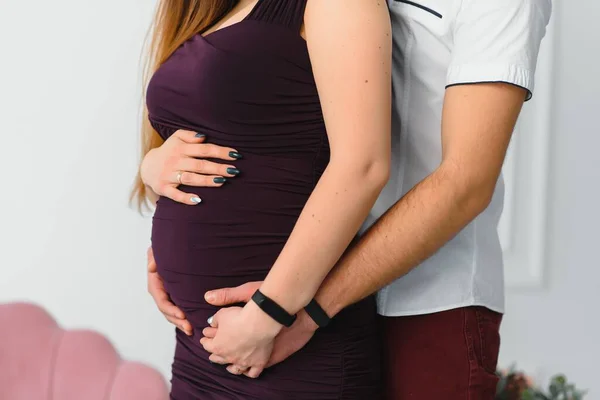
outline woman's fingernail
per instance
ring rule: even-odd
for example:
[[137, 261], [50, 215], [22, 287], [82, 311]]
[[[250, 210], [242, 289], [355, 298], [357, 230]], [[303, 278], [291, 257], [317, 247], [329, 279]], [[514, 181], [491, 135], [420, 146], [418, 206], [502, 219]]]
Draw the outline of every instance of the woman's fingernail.
[[206, 137], [206, 135], [201, 133], [196, 133], [195, 136], [197, 138], [202, 138]]
[[210, 325], [212, 325], [213, 320], [213, 316], [212, 316], [208, 318], [207, 323]]
[[233, 151], [229, 152], [229, 154], [230, 158], [241, 159], [242, 157], [242, 155], [240, 153]]
[[237, 175], [241, 172], [238, 169], [234, 168], [227, 168], [226, 171], [228, 174], [233, 175]]
[[196, 204], [197, 204], [201, 203], [202, 199], [196, 196], [192, 196], [194, 197], [191, 197], [190, 201]]
[[222, 177], [216, 177], [213, 179], [214, 183], [221, 184], [226, 182], [226, 178]]
[[213, 301], [215, 298], [214, 294], [211, 292], [207, 292], [205, 295], [205, 300], [209, 302]]

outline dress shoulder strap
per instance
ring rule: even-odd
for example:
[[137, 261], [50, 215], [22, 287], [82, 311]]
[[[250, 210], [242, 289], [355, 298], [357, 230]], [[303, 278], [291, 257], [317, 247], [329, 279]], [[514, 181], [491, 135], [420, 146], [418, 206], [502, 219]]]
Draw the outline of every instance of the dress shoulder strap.
[[258, 2], [247, 18], [254, 20], [259, 20], [267, 22], [274, 23], [286, 26], [294, 30], [299, 31], [303, 23], [305, 7], [306, 7], [307, 0], [258, 0]]

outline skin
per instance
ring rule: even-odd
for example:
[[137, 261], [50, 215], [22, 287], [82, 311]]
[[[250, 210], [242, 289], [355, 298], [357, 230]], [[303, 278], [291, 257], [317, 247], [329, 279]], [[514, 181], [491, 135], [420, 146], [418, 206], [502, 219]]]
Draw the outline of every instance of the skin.
[[[445, 96], [442, 129], [443, 159], [438, 169], [418, 184], [395, 204], [378, 221], [340, 261], [324, 281], [315, 298], [331, 318], [339, 311], [373, 293], [407, 273], [434, 253], [485, 209], [489, 205], [502, 165], [511, 136], [526, 95], [525, 90], [509, 84], [494, 83], [450, 87]], [[300, 313], [296, 324], [283, 336], [276, 338], [269, 366], [280, 362], [303, 347], [315, 333], [316, 326], [305, 313]], [[225, 306], [232, 303], [247, 301], [260, 282], [252, 282], [241, 286], [208, 292], [205, 297], [208, 302], [217, 306]], [[213, 329], [205, 329], [204, 334], [208, 336], [216, 334]]]
[[[326, 2], [310, 1], [305, 11], [305, 33], [314, 74], [321, 101], [331, 152], [329, 163], [301, 213], [287, 242], [264, 282], [259, 286], [262, 292], [292, 314], [298, 313], [314, 296], [323, 281], [352, 240], [386, 182], [389, 174], [391, 104], [391, 30], [388, 12], [384, 3], [333, 1]], [[208, 321], [217, 330], [212, 337], [204, 337], [200, 343], [211, 354], [210, 361], [231, 365], [227, 368], [234, 374], [246, 373], [249, 377], [258, 377], [271, 358], [274, 339], [284, 328], [265, 313], [252, 301], [242, 307], [223, 308]], [[178, 311], [171, 308], [174, 318], [187, 330]], [[356, 53], [364, 56], [357, 60]]]
[[[339, 262], [323, 283], [315, 297], [331, 317], [343, 308], [375, 292], [408, 272], [434, 253], [486, 208], [492, 196], [515, 124], [525, 98], [525, 90], [508, 84], [494, 83], [450, 87], [447, 91], [444, 102], [442, 129], [443, 158], [439, 167], [404, 196], [383, 216]], [[303, 311], [293, 326], [275, 338], [272, 355], [268, 365], [272, 365], [283, 360], [303, 347], [315, 333], [316, 326]], [[261, 282], [253, 282], [234, 288], [228, 288], [208, 292], [205, 297], [209, 303], [218, 306], [247, 301]], [[169, 310], [169, 302], [156, 290], [153, 295], [158, 306], [164, 313]], [[210, 338], [216, 333], [216, 329], [206, 328], [203, 333]]]
[[[240, 170], [231, 162], [239, 160], [229, 154], [238, 153], [236, 149], [217, 146], [213, 144], [205, 143], [206, 136], [184, 130], [178, 130], [171, 136], [158, 148], [153, 149], [148, 152], [142, 161], [140, 168], [141, 175], [144, 182], [149, 188], [154, 201], [160, 196], [164, 196], [188, 205], [197, 205], [198, 203], [191, 200], [196, 194], [183, 192], [178, 189], [179, 183], [191, 186], [214, 187], [220, 187], [224, 183], [216, 183], [213, 178], [224, 177], [228, 179], [238, 175], [227, 171]], [[211, 158], [228, 161], [232, 164], [211, 162], [204, 159]], [[180, 182], [178, 180], [178, 173], [181, 173]]]
[[[305, 306], [315, 294], [323, 280], [348, 246], [387, 180], [389, 171], [391, 104], [391, 29], [387, 8], [382, 3], [346, 2], [338, 0], [329, 2], [309, 2], [305, 14], [305, 33], [315, 79], [319, 93], [331, 151], [330, 161], [303, 209], [287, 242], [260, 288], [262, 292], [293, 315]], [[219, 310], [209, 321], [212, 327], [219, 328], [213, 338], [204, 337], [200, 342], [214, 363], [231, 364], [228, 371], [242, 374], [247, 368], [249, 377], [257, 377], [270, 360], [274, 339], [283, 327], [265, 313], [252, 301], [242, 308], [234, 307]], [[363, 54], [364, 58], [357, 63], [355, 53]]]

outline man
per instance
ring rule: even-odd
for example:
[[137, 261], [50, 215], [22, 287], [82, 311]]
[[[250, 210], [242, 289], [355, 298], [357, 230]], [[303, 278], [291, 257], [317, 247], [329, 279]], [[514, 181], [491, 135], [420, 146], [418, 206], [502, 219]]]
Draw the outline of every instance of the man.
[[[389, 0], [394, 42], [394, 97], [391, 178], [363, 227], [361, 239], [339, 262], [324, 282], [315, 298], [329, 316], [379, 290], [378, 307], [384, 326], [384, 353], [387, 399], [493, 399], [497, 380], [495, 374], [499, 345], [499, 328], [504, 305], [502, 259], [497, 227], [502, 208], [504, 188], [500, 173], [512, 132], [524, 101], [531, 97], [538, 51], [551, 13], [551, 0]], [[303, 346], [318, 327], [305, 313], [300, 313], [296, 324], [277, 337], [271, 363], [279, 362]], [[150, 251], [149, 288], [159, 307], [170, 321], [189, 333], [190, 326], [162, 289]], [[224, 305], [248, 300], [260, 283], [250, 283], [240, 287], [206, 293], [206, 300], [213, 304]], [[218, 332], [218, 328], [206, 332], [209, 342]]]

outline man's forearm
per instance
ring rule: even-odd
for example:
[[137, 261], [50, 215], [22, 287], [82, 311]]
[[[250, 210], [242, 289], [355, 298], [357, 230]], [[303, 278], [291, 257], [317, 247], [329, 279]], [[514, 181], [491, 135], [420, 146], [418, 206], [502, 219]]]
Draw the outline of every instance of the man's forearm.
[[513, 130], [527, 92], [518, 86], [501, 83], [482, 84], [475, 85], [458, 85], [446, 90], [442, 122], [442, 163], [439, 168], [417, 185], [394, 205], [361, 239], [358, 244], [347, 252], [323, 283], [315, 298], [329, 314], [333, 315], [346, 306], [354, 303], [369, 295], [407, 273], [433, 254], [487, 207], [491, 200]]
[[346, 253], [323, 283], [317, 294], [316, 299], [330, 316], [337, 314], [341, 309], [370, 295], [408, 272], [433, 254], [479, 214], [483, 211], [489, 202], [490, 189], [457, 184], [456, 176], [459, 172], [452, 166], [442, 166], [417, 185], [401, 199], [368, 230], [358, 243]]

